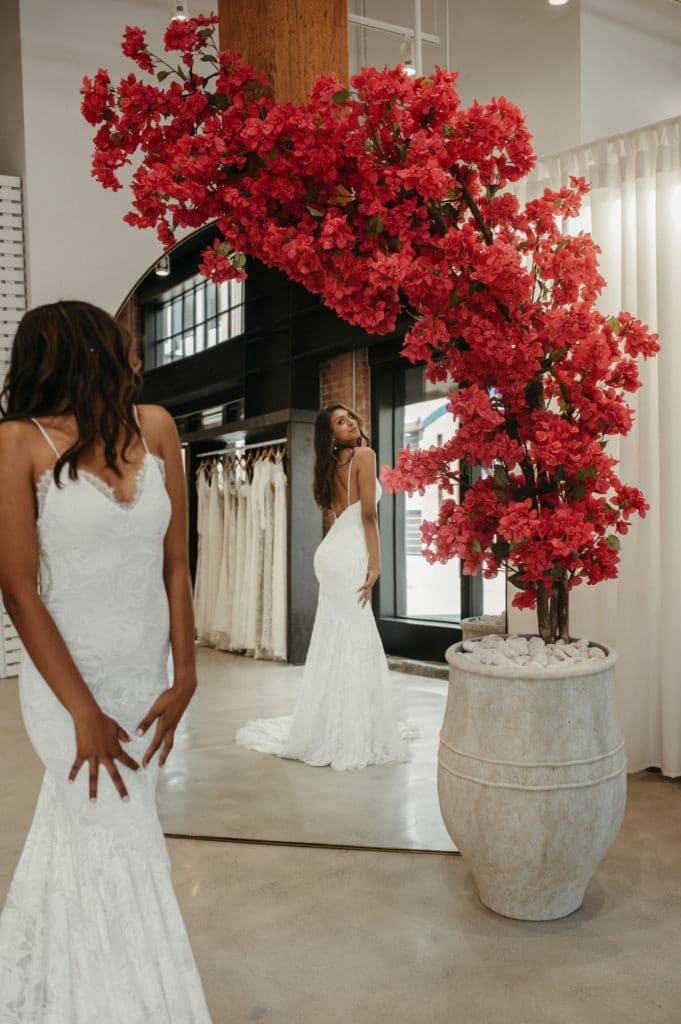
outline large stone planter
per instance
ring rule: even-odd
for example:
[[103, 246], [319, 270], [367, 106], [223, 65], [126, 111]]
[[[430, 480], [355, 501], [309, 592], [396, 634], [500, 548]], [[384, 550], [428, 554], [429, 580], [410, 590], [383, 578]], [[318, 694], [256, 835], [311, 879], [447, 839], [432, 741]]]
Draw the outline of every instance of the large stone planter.
[[626, 798], [626, 765], [622, 732], [615, 705], [614, 678], [615, 652], [607, 648], [604, 661], [565, 663], [546, 670], [473, 664], [461, 652], [461, 642], [446, 650], [450, 679], [447, 704], [440, 738], [438, 788], [441, 809], [447, 830], [473, 873], [480, 900], [491, 909], [508, 917], [529, 920], [548, 920], [566, 916], [581, 906], [586, 886], [620, 829]]

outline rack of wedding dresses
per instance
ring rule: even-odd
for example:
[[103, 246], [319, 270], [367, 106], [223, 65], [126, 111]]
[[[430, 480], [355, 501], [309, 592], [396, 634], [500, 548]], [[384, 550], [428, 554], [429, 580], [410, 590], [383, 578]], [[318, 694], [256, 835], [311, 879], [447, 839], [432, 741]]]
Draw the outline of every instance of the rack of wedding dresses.
[[201, 644], [262, 659], [287, 660], [287, 478], [283, 463], [286, 453], [285, 438], [202, 455], [196, 472], [198, 549], [194, 593], [194, 606], [197, 639]]

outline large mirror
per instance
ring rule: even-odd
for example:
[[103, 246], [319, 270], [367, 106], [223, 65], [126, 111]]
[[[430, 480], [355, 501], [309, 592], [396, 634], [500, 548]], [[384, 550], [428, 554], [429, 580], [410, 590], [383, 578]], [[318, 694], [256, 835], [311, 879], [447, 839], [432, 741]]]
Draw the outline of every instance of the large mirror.
[[[300, 287], [253, 261], [245, 283], [216, 285], [199, 275], [200, 254], [215, 230], [210, 225], [183, 241], [137, 283], [119, 313], [140, 336], [145, 361], [144, 401], [164, 404], [175, 417], [183, 447], [187, 486], [190, 558], [194, 584], [199, 690], [182, 723], [159, 789], [160, 814], [167, 834], [377, 848], [449, 851], [455, 849], [442, 823], [437, 796], [437, 747], [447, 694], [446, 648], [461, 636], [461, 619], [505, 612], [505, 581], [463, 576], [458, 560], [430, 565], [422, 554], [421, 522], [434, 518], [444, 495], [434, 487], [413, 495], [382, 493], [377, 505], [382, 570], [365, 613], [372, 616], [373, 641], [365, 618], [348, 627], [342, 611], [316, 642], [314, 665], [306, 668], [320, 595], [318, 549], [339, 569], [365, 541], [355, 505], [323, 516], [314, 500], [315, 423], [320, 407], [338, 402], [356, 413], [380, 468], [394, 465], [400, 448], [441, 445], [456, 427], [447, 406], [451, 384], [432, 384], [399, 354], [401, 336], [374, 339], [345, 324]], [[401, 756], [348, 769], [296, 759], [284, 742], [296, 709], [325, 697], [314, 713], [320, 734], [333, 733], [340, 714], [351, 748], [377, 710], [371, 694], [377, 685], [386, 689], [398, 724]], [[365, 662], [342, 654], [364, 644], [370, 664], [361, 690]], [[341, 449], [340, 464], [352, 449]]]

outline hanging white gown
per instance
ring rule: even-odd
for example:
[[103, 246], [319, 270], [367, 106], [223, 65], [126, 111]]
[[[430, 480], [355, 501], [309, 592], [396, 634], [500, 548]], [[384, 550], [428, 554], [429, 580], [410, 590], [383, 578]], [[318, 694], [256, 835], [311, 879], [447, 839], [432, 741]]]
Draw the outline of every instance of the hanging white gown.
[[214, 626], [213, 627], [218, 594], [223, 545], [224, 513], [224, 501], [219, 481], [219, 472], [216, 464], [212, 468], [207, 518], [207, 527], [209, 542], [206, 577], [207, 594], [206, 601], [206, 639], [208, 643], [213, 644], [215, 639]]
[[288, 582], [287, 553], [287, 480], [282, 461], [275, 462], [272, 478], [273, 490], [273, 544], [272, 567], [272, 657], [287, 661], [287, 604]]
[[268, 459], [261, 458], [255, 462], [250, 492], [252, 527], [252, 541], [249, 562], [248, 584], [246, 592], [245, 626], [246, 652], [253, 657], [260, 646], [262, 626], [264, 587], [264, 550], [265, 532], [263, 518], [265, 502], [265, 489], [270, 487], [271, 463]]
[[[88, 798], [88, 770], [85, 764], [72, 784], [66, 780], [76, 754], [73, 720], [24, 651], [19, 680], [22, 711], [28, 735], [46, 769], [32, 823], [0, 919], [0, 1022], [12, 1024], [211, 1024], [202, 987], [171, 881], [170, 864], [155, 802], [159, 758], [156, 754], [147, 768], [136, 772], [117, 762], [130, 796], [124, 803], [104, 767], [100, 769], [98, 798], [93, 804]], [[171, 513], [161, 461], [146, 446], [132, 503], [120, 502], [112, 488], [99, 477], [81, 470], [76, 481], [64, 469], [58, 489], [49, 468], [42, 476], [37, 490], [41, 597], [99, 706], [133, 737], [124, 749], [140, 763], [152, 736], [135, 737], [136, 726], [168, 684], [169, 608], [163, 577], [164, 539]], [[57, 454], [49, 435], [38, 425]]]
[[[356, 769], [392, 761], [403, 762], [411, 759], [404, 740], [411, 734], [398, 721], [394, 707], [389, 670], [370, 602], [360, 605], [358, 590], [365, 580], [368, 561], [368, 553], [359, 500], [349, 505], [350, 468], [348, 474], [348, 506], [335, 521], [315, 551], [313, 565], [319, 585], [319, 599], [303, 674], [302, 685], [293, 715], [250, 721], [237, 732], [236, 739], [239, 744], [259, 751], [297, 760], [316, 766], [328, 765], [337, 770]], [[377, 502], [382, 488], [377, 480]]]
[[209, 633], [207, 617], [208, 595], [209, 591], [208, 582], [208, 563], [210, 551], [210, 540], [208, 532], [208, 511], [210, 492], [210, 484], [203, 468], [199, 473], [197, 479], [197, 532], [198, 536], [197, 557], [194, 592], [194, 603], [195, 625], [197, 639], [201, 642], [208, 642]]
[[233, 600], [233, 563], [232, 559], [235, 548], [234, 532], [236, 524], [235, 514], [236, 496], [234, 486], [223, 476], [224, 519], [222, 553], [220, 568], [218, 590], [213, 625], [214, 644], [219, 649], [228, 649], [231, 635], [231, 627]]
[[268, 459], [265, 465], [265, 473], [260, 512], [260, 522], [263, 533], [263, 566], [261, 587], [262, 591], [262, 608], [255, 658], [272, 658], [272, 624], [273, 580], [274, 513], [274, 498], [273, 481], [276, 471], [276, 465]]
[[234, 577], [234, 610], [229, 650], [237, 652], [244, 649], [246, 645], [245, 638], [244, 594], [247, 577], [251, 530], [249, 501], [250, 483], [246, 481], [237, 486], [238, 497], [236, 543], [236, 565]]

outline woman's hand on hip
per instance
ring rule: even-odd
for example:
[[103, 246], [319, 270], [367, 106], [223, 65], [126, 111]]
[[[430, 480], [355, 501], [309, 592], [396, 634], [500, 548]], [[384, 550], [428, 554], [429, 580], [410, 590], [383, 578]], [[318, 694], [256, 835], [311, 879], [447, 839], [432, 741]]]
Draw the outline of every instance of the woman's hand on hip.
[[363, 608], [371, 597], [373, 587], [380, 574], [380, 566], [376, 568], [370, 566], [367, 570], [366, 578], [362, 586], [357, 590], [360, 596], [358, 599]]
[[138, 770], [139, 764], [121, 747], [121, 742], [130, 741], [131, 737], [116, 721], [98, 709], [83, 715], [74, 717], [76, 736], [76, 756], [68, 776], [68, 781], [73, 783], [85, 761], [89, 763], [89, 796], [92, 801], [97, 799], [99, 767], [104, 764], [115, 786], [123, 800], [128, 800], [128, 792], [115, 763], [117, 759], [133, 770]]
[[163, 766], [173, 746], [175, 730], [195, 691], [196, 686], [183, 686], [172, 686], [163, 692], [156, 700], [137, 728], [137, 735], [144, 735], [152, 724], [156, 721], [156, 727], [152, 741], [143, 758], [143, 766], [146, 767], [157, 750], [161, 748], [159, 760], [159, 765]]

